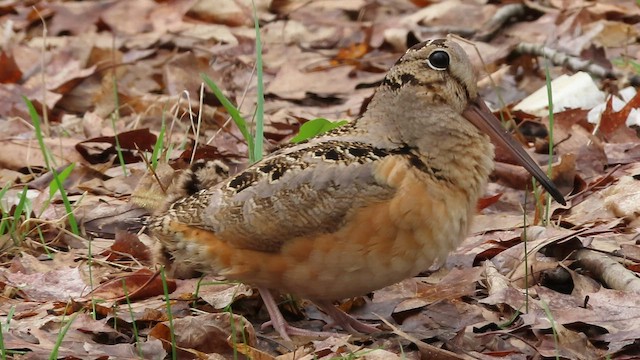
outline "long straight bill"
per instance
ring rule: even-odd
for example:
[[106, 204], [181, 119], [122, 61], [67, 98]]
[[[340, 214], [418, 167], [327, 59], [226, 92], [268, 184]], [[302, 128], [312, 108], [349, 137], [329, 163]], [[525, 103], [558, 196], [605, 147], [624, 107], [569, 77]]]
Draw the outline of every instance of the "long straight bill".
[[500, 122], [492, 113], [481, 98], [477, 97], [475, 101], [469, 104], [462, 115], [466, 118], [479, 129], [489, 135], [492, 140], [507, 149], [532, 176], [536, 178], [539, 182], [558, 203], [566, 206], [566, 202], [563, 196], [554, 184], [517, 141], [512, 137], [510, 133], [503, 128]]

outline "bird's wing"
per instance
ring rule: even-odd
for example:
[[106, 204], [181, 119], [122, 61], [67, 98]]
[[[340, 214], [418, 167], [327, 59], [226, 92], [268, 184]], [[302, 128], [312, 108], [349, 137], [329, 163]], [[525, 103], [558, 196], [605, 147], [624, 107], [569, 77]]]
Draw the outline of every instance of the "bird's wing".
[[202, 190], [171, 205], [166, 215], [184, 225], [201, 228], [213, 232], [217, 238], [234, 247], [275, 253], [287, 240], [295, 237], [336, 231], [354, 209], [386, 200], [392, 197], [397, 189], [377, 177], [375, 171], [382, 161], [395, 157], [408, 164], [411, 160], [406, 153], [382, 149], [362, 142], [329, 140], [288, 148], [271, 155], [231, 178], [211, 188]]

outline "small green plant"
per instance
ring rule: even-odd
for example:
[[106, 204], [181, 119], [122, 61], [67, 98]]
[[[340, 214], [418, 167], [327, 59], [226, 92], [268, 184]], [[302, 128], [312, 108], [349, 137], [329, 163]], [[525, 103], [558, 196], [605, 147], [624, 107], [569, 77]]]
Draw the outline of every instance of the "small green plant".
[[341, 126], [349, 122], [344, 120], [332, 122], [324, 118], [316, 118], [305, 123], [300, 127], [299, 132], [296, 136], [291, 139], [291, 143], [298, 143], [333, 129]]
[[[619, 58], [612, 60], [613, 65], [619, 66], [622, 67], [627, 67], [627, 66], [631, 67], [636, 74], [640, 74], [640, 62], [624, 57], [620, 58]], [[640, 0], [636, 0], [639, 1], [640, 3]]]

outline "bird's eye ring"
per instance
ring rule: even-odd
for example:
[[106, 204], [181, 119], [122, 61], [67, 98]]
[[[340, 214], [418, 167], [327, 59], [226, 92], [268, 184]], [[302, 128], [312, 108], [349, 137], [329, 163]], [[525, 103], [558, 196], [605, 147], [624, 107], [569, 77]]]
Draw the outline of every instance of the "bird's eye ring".
[[427, 61], [428, 66], [433, 69], [438, 71], [442, 71], [447, 70], [450, 63], [450, 59], [449, 55], [446, 51], [440, 50], [436, 50], [430, 54]]

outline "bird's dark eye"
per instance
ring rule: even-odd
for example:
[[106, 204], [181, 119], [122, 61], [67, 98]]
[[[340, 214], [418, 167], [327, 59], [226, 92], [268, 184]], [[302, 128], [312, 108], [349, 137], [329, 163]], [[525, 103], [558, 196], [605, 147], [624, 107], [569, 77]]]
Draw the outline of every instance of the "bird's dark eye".
[[427, 63], [432, 69], [442, 71], [447, 69], [450, 63], [450, 59], [449, 55], [446, 51], [438, 50], [430, 54]]

